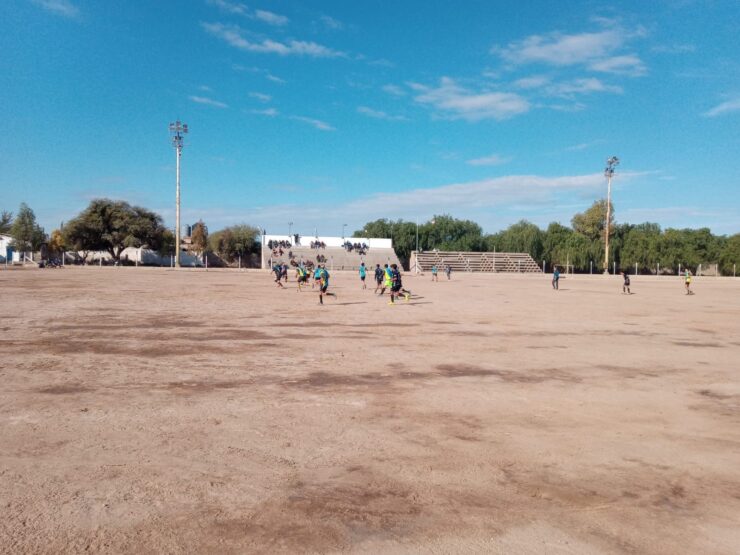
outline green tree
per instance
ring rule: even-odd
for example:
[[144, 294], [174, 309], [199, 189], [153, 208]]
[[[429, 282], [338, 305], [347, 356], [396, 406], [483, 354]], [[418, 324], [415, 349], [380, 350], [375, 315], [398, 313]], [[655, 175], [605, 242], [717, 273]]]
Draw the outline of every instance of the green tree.
[[[601, 199], [594, 202], [591, 207], [584, 212], [575, 214], [571, 221], [571, 225], [576, 232], [584, 235], [592, 240], [604, 239], [604, 232], [605, 228], [607, 203], [605, 199]], [[612, 231], [614, 220], [614, 210], [612, 204], [610, 212], [610, 231]]]
[[420, 226], [420, 250], [436, 249], [444, 251], [480, 251], [484, 249], [482, 229], [478, 224], [469, 220], [460, 220], [447, 215], [435, 216], [429, 221]]
[[225, 228], [214, 233], [209, 236], [209, 242], [211, 250], [217, 253], [223, 258], [232, 263], [240, 257], [243, 258], [250, 254], [259, 252], [260, 242], [259, 244], [260, 229], [245, 224], [241, 224]]
[[353, 233], [353, 237], [362, 237], [385, 238], [392, 239], [394, 249], [399, 259], [404, 266], [408, 267], [411, 252], [416, 249], [416, 224], [413, 222], [408, 222], [401, 220], [394, 221], [386, 219], [380, 219], [372, 222], [368, 222], [361, 230], [357, 230]]
[[643, 223], [631, 227], [624, 237], [620, 253], [619, 265], [623, 269], [633, 269], [637, 263], [638, 271], [642, 272], [655, 270], [656, 264], [659, 260], [659, 246], [661, 234], [661, 230], [659, 225], [654, 223]]
[[176, 240], [174, 232], [172, 230], [165, 228], [162, 233], [161, 241], [157, 252], [160, 256], [165, 257], [175, 254], [175, 242]]
[[720, 270], [723, 275], [733, 275], [733, 272], [737, 272], [740, 265], [740, 233], [731, 236], [724, 241], [719, 257]]
[[13, 214], [8, 211], [2, 211], [0, 214], [0, 234], [8, 234], [11, 229], [13, 221]]
[[35, 215], [32, 209], [24, 203], [21, 203], [18, 214], [11, 225], [10, 234], [13, 238], [13, 246], [20, 252], [37, 251], [46, 240], [46, 235], [43, 229], [37, 224]]
[[107, 199], [94, 199], [85, 210], [66, 224], [63, 235], [65, 241], [72, 249], [87, 252], [93, 250], [106, 250], [114, 260], [119, 261], [123, 250], [128, 247], [145, 247], [155, 250], [160, 250], [165, 231], [161, 216], [142, 207], [132, 206], [124, 201], [115, 201]]
[[528, 253], [536, 260], [542, 260], [543, 250], [543, 242], [544, 234], [540, 228], [534, 224], [525, 220], [522, 220], [510, 226], [505, 230], [494, 235], [487, 236], [486, 241], [486, 248], [489, 252], [495, 250], [499, 252], [519, 252]]

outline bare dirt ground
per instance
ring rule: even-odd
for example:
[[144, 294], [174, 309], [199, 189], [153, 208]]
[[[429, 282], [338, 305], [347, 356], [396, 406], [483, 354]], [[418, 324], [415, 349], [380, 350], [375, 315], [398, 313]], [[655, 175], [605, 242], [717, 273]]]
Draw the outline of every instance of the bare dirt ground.
[[633, 296], [622, 295], [620, 277], [567, 277], [555, 293], [547, 276], [453, 275], [453, 280], [406, 277], [416, 298], [394, 307], [360, 287], [355, 274], [332, 275], [332, 289], [340, 295], [321, 308], [313, 291], [277, 290], [267, 273], [152, 269], [0, 270], [0, 550], [4, 553], [356, 552], [379, 553], [740, 553], [740, 280], [698, 278], [689, 297], [678, 278], [633, 277]]

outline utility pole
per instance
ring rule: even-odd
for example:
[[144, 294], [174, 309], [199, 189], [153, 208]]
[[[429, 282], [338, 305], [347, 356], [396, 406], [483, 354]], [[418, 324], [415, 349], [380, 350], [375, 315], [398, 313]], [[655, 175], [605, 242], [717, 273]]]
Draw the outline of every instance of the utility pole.
[[619, 160], [616, 156], [612, 156], [607, 161], [607, 165], [604, 171], [604, 174], [607, 179], [608, 187], [605, 234], [605, 248], [604, 269], [604, 273], [608, 275], [609, 269], [609, 246], [611, 206], [611, 183], [615, 168], [619, 164]]
[[176, 219], [175, 242], [175, 267], [179, 268], [181, 266], [180, 261], [181, 226], [180, 217], [180, 161], [184, 140], [184, 135], [188, 133], [188, 125], [178, 121], [169, 124], [169, 129], [173, 145], [176, 151]]

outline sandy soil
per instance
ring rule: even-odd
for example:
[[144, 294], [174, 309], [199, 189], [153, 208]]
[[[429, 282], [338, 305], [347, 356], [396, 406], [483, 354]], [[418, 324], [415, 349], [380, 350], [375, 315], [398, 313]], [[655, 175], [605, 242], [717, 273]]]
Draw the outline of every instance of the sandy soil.
[[547, 276], [453, 275], [453, 281], [406, 278], [416, 298], [394, 307], [360, 287], [356, 276], [334, 274], [332, 287], [340, 296], [320, 308], [312, 291], [277, 290], [267, 274], [258, 272], [93, 268], [85, 269], [0, 271], [2, 357], [0, 361], [0, 545], [2, 553], [161, 552], [574, 553], [740, 553], [740, 280], [695, 279], [695, 296], [686, 296], [678, 278], [633, 277], [633, 296], [621, 295], [621, 278], [569, 277], [553, 292]]

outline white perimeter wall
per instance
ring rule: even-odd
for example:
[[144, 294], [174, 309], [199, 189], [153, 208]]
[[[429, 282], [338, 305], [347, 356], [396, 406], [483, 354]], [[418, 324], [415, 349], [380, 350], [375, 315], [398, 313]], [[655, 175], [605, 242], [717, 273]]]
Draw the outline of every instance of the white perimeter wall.
[[[310, 247], [310, 243], [318, 241], [323, 242], [329, 247], [341, 247], [347, 241], [354, 243], [365, 243], [371, 248], [392, 248], [392, 240], [384, 238], [367, 238], [349, 237], [343, 238], [339, 237], [313, 236], [300, 236], [300, 247]], [[270, 241], [288, 241], [294, 245], [294, 237], [286, 235], [272, 235], [268, 234], [264, 236], [265, 246]]]

